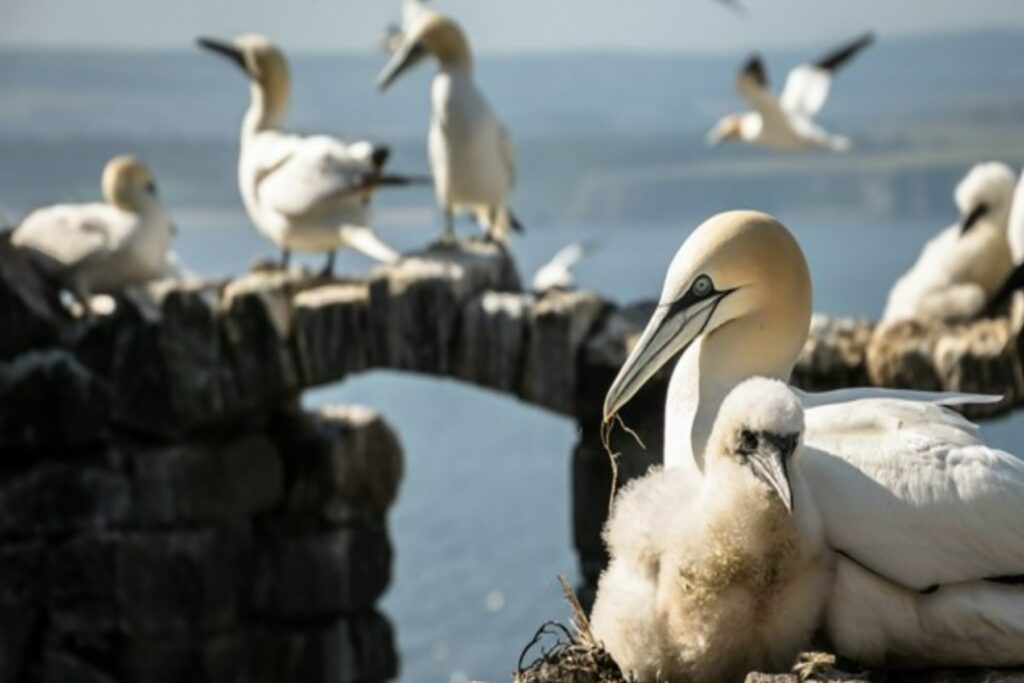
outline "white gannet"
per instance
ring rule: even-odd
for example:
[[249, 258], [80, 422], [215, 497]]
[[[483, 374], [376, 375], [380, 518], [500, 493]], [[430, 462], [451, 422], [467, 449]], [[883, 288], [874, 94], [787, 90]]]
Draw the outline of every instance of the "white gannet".
[[976, 164], [955, 189], [955, 201], [962, 215], [960, 222], [946, 228], [926, 244], [914, 265], [894, 284], [881, 320], [883, 324], [910, 319], [933, 320], [962, 320], [978, 316], [1008, 278], [1013, 268], [1013, 260], [1008, 234], [1008, 221], [1013, 199], [1015, 176], [1010, 167], [998, 162]]
[[197, 39], [200, 46], [228, 58], [242, 69], [250, 81], [251, 103], [242, 123], [238, 178], [241, 195], [249, 216], [260, 233], [282, 249], [282, 266], [287, 267], [291, 250], [329, 253], [324, 274], [332, 273], [335, 251], [346, 246], [379, 261], [392, 263], [398, 255], [380, 240], [369, 225], [368, 206], [373, 190], [382, 185], [406, 184], [409, 179], [383, 174], [383, 168], [389, 156], [389, 149], [364, 141], [348, 143], [323, 135], [305, 137], [281, 132], [290, 96], [290, 78], [287, 63], [281, 50], [261, 35], [244, 35], [229, 43], [203, 38]]
[[796, 396], [779, 380], [752, 378], [736, 387], [723, 402], [707, 447], [704, 476], [694, 477], [684, 470], [655, 468], [644, 477], [629, 484], [617, 497], [604, 533], [612, 560], [600, 580], [591, 620], [592, 630], [630, 679], [648, 683], [666, 680], [715, 683], [743, 680], [750, 671], [787, 671], [818, 628], [830, 584], [833, 560], [824, 543], [821, 519], [800, 470], [798, 454], [803, 427], [803, 410]]
[[[1021, 645], [999, 659], [988, 660], [988, 649], [958, 641], [959, 664], [1024, 664], [1024, 630], [995, 633], [1019, 622], [1017, 607], [996, 597], [1006, 588], [990, 580], [1024, 574], [1024, 461], [980, 443], [972, 424], [942, 406], [982, 400], [986, 397], [870, 389], [851, 389], [821, 394], [798, 392], [805, 409], [806, 430], [801, 466], [824, 521], [826, 543], [846, 561], [880, 581], [914, 593], [937, 589], [936, 596], [958, 583], [962, 599], [946, 601], [940, 614], [921, 609], [913, 615], [873, 614], [873, 618], [906, 624], [910, 630], [899, 633], [901, 659], [925, 666], [941, 657], [931, 646], [943, 635], [954, 642], [965, 634], [953, 626], [957, 613], [973, 619], [975, 644], [991, 636], [994, 642], [1020, 641]], [[682, 468], [697, 476], [715, 415], [728, 391], [752, 375], [788, 380], [807, 334], [811, 312], [811, 285], [806, 261], [794, 237], [772, 217], [756, 212], [728, 212], [709, 219], [685, 241], [670, 266], [659, 306], [608, 392], [603, 412], [609, 420], [660, 368], [681, 353], [670, 381], [665, 408], [665, 466]], [[871, 651], [885, 664], [886, 635], [872, 630], [872, 624], [831, 623], [827, 625], [840, 654]], [[864, 586], [836, 580], [830, 602], [839, 605]], [[859, 598], [898, 613], [906, 604], [888, 603], [880, 594]], [[859, 633], [876, 638], [870, 649], [853, 640]]]
[[102, 184], [104, 203], [62, 204], [36, 210], [25, 218], [12, 235], [12, 244], [28, 253], [43, 274], [70, 292], [87, 312], [91, 312], [89, 301], [91, 295], [115, 293], [128, 287], [175, 273], [170, 247], [174, 227], [158, 196], [156, 185], [148, 168], [133, 156], [119, 156], [110, 160], [103, 169]]
[[508, 205], [508, 195], [515, 182], [515, 156], [511, 137], [473, 80], [473, 62], [468, 41], [460, 26], [450, 18], [432, 10], [420, 8], [411, 27], [403, 32], [403, 43], [378, 77], [378, 85], [381, 90], [388, 88], [401, 74], [431, 55], [438, 60], [439, 69], [432, 82], [432, 116], [428, 138], [429, 156], [438, 204], [444, 212], [444, 240], [454, 240], [454, 212], [470, 211], [488, 237], [501, 243], [507, 243], [510, 229], [523, 231]]
[[559, 250], [551, 260], [541, 266], [534, 275], [532, 285], [534, 292], [541, 293], [555, 289], [570, 289], [576, 283], [571, 269], [590, 252], [594, 249], [594, 242], [584, 240], [571, 243]]
[[826, 103], [834, 73], [874, 40], [873, 34], [867, 33], [836, 49], [814, 63], [801, 65], [791, 70], [781, 93], [777, 98], [769, 88], [766, 71], [760, 56], [755, 55], [747, 61], [736, 77], [736, 87], [741, 96], [754, 107], [754, 111], [724, 116], [707, 136], [709, 144], [715, 145], [725, 140], [738, 140], [783, 150], [792, 151], [814, 148], [826, 148], [843, 152], [851, 147], [849, 138], [831, 134], [819, 126], [813, 119]]

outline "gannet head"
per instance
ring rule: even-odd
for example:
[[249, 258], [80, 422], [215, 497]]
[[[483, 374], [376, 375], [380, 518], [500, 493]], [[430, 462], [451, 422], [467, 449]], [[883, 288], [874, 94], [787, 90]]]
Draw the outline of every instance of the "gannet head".
[[105, 166], [102, 177], [102, 192], [107, 203], [129, 212], [138, 213], [158, 202], [156, 185], [148, 168], [137, 158], [127, 155], [113, 157]]
[[263, 99], [269, 117], [278, 119], [284, 115], [290, 93], [290, 76], [287, 62], [282, 51], [268, 39], [260, 35], [248, 34], [240, 36], [230, 43], [208, 38], [197, 38], [197, 43], [200, 47], [221, 55], [237, 65], [248, 77], [253, 87], [255, 95]]
[[380, 74], [377, 82], [379, 90], [385, 90], [403, 73], [407, 71], [429, 56], [435, 56], [442, 65], [469, 68], [471, 64], [471, 55], [468, 40], [459, 25], [449, 17], [424, 7], [415, 16], [410, 26], [404, 29], [401, 44]]
[[745, 356], [732, 361], [752, 370], [751, 375], [776, 376], [788, 363], [787, 375], [800, 352], [809, 328], [811, 312], [811, 290], [809, 270], [800, 247], [786, 228], [772, 217], [755, 211], [734, 211], [716, 215], [697, 228], [682, 245], [670, 265], [657, 309], [605, 396], [604, 419], [609, 421], [660, 369], [700, 337], [705, 337], [705, 349], [719, 338], [729, 339], [728, 329], [741, 335], [739, 342], [747, 347], [736, 350]]
[[743, 116], [739, 114], [732, 114], [721, 118], [707, 135], [706, 139], [708, 146], [716, 146], [722, 142], [725, 141], [742, 139], [742, 128]]
[[1016, 177], [1012, 169], [1002, 162], [987, 162], [976, 164], [956, 187], [954, 198], [962, 216], [961, 223], [961, 234], [965, 234], [978, 224], [982, 218], [986, 218], [1003, 227], [1008, 219], [1013, 197]]
[[804, 429], [804, 411], [798, 399], [783, 381], [756, 377], [745, 381], [734, 388], [722, 403], [709, 440], [705, 456], [707, 472], [712, 477], [719, 471], [738, 467], [747, 469], [776, 495], [789, 513], [793, 513], [793, 497], [789, 473], [792, 460], [797, 451]]

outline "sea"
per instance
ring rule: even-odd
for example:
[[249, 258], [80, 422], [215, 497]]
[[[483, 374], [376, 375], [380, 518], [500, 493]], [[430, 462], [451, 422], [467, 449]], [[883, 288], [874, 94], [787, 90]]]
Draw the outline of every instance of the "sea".
[[[519, 183], [513, 200], [528, 228], [510, 247], [524, 280], [566, 243], [586, 237], [598, 247], [577, 269], [577, 283], [619, 303], [658, 297], [669, 260], [690, 232], [717, 209], [768, 209], [792, 229], [806, 253], [813, 275], [815, 311], [877, 318], [893, 281], [912, 263], [926, 239], [956, 219], [951, 187], [972, 162], [1001, 151], [1015, 165], [1024, 161], [1024, 84], [1019, 67], [983, 97], [972, 91], [976, 107], [967, 107], [961, 90], [925, 131], [893, 127], [893, 104], [859, 105], [856, 120], [843, 121], [865, 144], [861, 154], [783, 159], [758, 151], [707, 151], [696, 126], [672, 123], [672, 113], [626, 101], [593, 95], [641, 81], [654, 60], [612, 56], [596, 66], [569, 59], [571, 79], [552, 58], [503, 58], [488, 66], [515, 131], [524, 130]], [[570, 454], [579, 435], [574, 422], [498, 394], [449, 381], [392, 372], [374, 372], [306, 393], [307, 407], [354, 402], [379, 410], [401, 439], [407, 467], [399, 498], [388, 520], [395, 550], [394, 580], [380, 607], [395, 626], [403, 682], [509, 681], [522, 649], [542, 622], [569, 618], [556, 577], [578, 578], [570, 525]], [[16, 53], [0, 60], [0, 219], [13, 224], [33, 207], [60, 200], [98, 200], [98, 177], [105, 157], [133, 151], [149, 162], [180, 231], [174, 247], [187, 270], [212, 278], [234, 275], [275, 251], [250, 227], [234, 183], [237, 126], [247, 95], [235, 72], [200, 55], [143, 55], [128, 65], [118, 54]], [[317, 57], [298, 61], [297, 80], [325, 79], [336, 69], [338, 93], [298, 100], [296, 118], [307, 130], [324, 131], [326, 107], [349, 112], [379, 138], [396, 140], [395, 167], [411, 172], [425, 171], [425, 106], [388, 110], [384, 125], [372, 118], [377, 95], [368, 87], [349, 99], [342, 89], [371, 78], [379, 59]], [[411, 188], [377, 196], [376, 223], [382, 238], [401, 250], [413, 250], [439, 237], [440, 219], [429, 188]], [[693, 88], [705, 87], [705, 97], [685, 111], [690, 118], [725, 113], [729, 95], [706, 85], [734, 61], [671, 57], [660, 67], [665, 74], [681, 63]], [[964, 56], [953, 75], [974, 90], [997, 56], [992, 35], [955, 39]], [[572, 97], [576, 80], [589, 84], [579, 97], [597, 102], [585, 111], [559, 109], [545, 115], [545, 99], [522, 97], [523, 73], [537, 75], [549, 91]], [[985, 422], [982, 429], [990, 444], [1024, 454], [1024, 414]], [[369, 272], [371, 262], [347, 252], [338, 259], [337, 272]], [[427, 99], [425, 75], [410, 82], [403, 103]], [[927, 50], [919, 44], [892, 48], [945, 55], [951, 50], [940, 41]], [[933, 83], [921, 90], [933, 110], [943, 88]], [[651, 81], [649, 102], [664, 102], [663, 83]], [[888, 121], [885, 133], [870, 125], [873, 115]], [[1011, 52], [1021, 37], [998, 35]], [[299, 258], [298, 262], [319, 268], [322, 256]], [[353, 125], [327, 127], [325, 132], [348, 133]], [[458, 231], [473, 235], [477, 228], [464, 221]]]

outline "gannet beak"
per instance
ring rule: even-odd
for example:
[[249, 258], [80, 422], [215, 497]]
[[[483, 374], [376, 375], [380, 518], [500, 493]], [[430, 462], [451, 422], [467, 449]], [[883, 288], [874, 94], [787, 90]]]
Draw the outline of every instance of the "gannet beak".
[[208, 38], [201, 37], [197, 39], [197, 45], [202, 48], [219, 54], [229, 59], [247, 73], [248, 73], [243, 53], [236, 47], [229, 43]]
[[749, 455], [748, 463], [757, 477], [771, 488], [778, 496], [789, 514], [793, 514], [793, 495], [788, 475], [787, 462], [792, 455], [799, 441], [798, 435], [782, 436], [767, 434], [763, 434], [757, 449]]
[[721, 126], [717, 126], [707, 134], [705, 139], [708, 147], [716, 147], [725, 139], [725, 131]]
[[736, 289], [714, 293], [706, 298], [690, 302], [686, 295], [677, 301], [659, 305], [644, 331], [606, 394], [602, 416], [606, 422], [622, 409], [651, 378], [676, 355], [684, 350], [705, 331], [719, 303]]
[[962, 221], [961, 226], [960, 234], [963, 235], [967, 233], [989, 210], [988, 204], [981, 203], [970, 212]]
[[411, 45], [405, 45], [393, 54], [392, 58], [382, 71], [377, 80], [378, 89], [384, 91], [403, 73], [419, 63], [427, 54], [420, 44], [416, 43]]

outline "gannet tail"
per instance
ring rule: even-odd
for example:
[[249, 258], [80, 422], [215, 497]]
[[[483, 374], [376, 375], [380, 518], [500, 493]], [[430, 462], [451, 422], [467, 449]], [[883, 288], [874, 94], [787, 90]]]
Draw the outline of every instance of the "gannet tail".
[[341, 229], [341, 234], [347, 246], [365, 255], [382, 263], [388, 264], [396, 262], [399, 258], [399, 254], [384, 243], [378, 238], [371, 228], [363, 226], [346, 226]]

